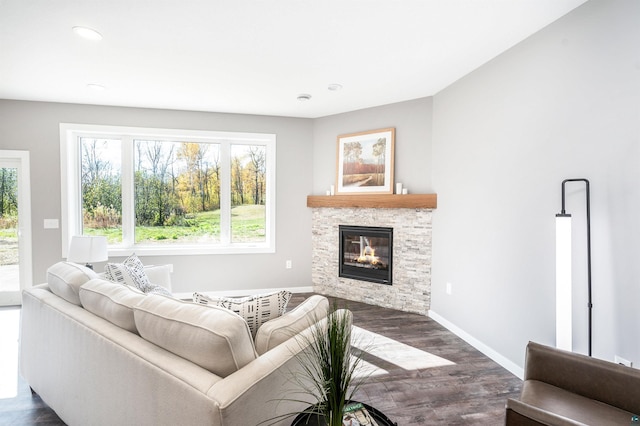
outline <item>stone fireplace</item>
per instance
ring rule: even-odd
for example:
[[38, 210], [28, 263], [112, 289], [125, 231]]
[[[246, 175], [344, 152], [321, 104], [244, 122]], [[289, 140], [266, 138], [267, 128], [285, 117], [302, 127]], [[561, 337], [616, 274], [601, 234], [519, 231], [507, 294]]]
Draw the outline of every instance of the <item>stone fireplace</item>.
[[[399, 208], [319, 207], [308, 204], [312, 209], [312, 246], [313, 250], [312, 271], [312, 284], [315, 292], [390, 308], [427, 315], [430, 305], [431, 290], [432, 214], [433, 210], [429, 208]], [[339, 231], [340, 225], [393, 228], [392, 250], [393, 256], [392, 285], [380, 285], [379, 283], [339, 276], [340, 266], [340, 243]]]

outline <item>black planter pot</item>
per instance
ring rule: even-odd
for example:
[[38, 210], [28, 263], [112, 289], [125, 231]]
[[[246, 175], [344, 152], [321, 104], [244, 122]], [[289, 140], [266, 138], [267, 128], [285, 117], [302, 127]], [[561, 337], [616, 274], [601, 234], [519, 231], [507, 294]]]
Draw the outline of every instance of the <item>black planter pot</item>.
[[[323, 418], [317, 414], [301, 413], [293, 420], [292, 426], [328, 426]], [[392, 422], [388, 417], [381, 412], [367, 404], [362, 403], [363, 405], [373, 418], [378, 424], [378, 426], [397, 426], [397, 423]], [[357, 401], [349, 401], [348, 403], [355, 402]]]

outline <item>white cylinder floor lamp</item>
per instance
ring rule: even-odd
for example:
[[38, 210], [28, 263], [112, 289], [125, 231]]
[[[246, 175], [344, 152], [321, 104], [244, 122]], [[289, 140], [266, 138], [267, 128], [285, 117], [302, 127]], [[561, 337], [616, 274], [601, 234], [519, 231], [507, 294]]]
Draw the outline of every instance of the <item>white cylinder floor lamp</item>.
[[582, 179], [567, 179], [562, 182], [562, 205], [561, 212], [556, 215], [556, 347], [572, 351], [572, 274], [571, 215], [565, 212], [565, 183], [570, 182], [584, 182], [586, 186], [586, 208], [587, 230], [587, 261], [588, 323], [588, 355], [592, 356], [592, 314], [591, 249], [590, 226], [590, 191], [589, 180]]

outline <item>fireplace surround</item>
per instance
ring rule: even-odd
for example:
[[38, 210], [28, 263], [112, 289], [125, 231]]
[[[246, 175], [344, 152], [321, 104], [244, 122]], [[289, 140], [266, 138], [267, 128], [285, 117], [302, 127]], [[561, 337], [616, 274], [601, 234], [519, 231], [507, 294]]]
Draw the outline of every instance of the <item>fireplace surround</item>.
[[[427, 315], [430, 307], [431, 289], [431, 265], [432, 209], [419, 207], [403, 208], [337, 207], [310, 206], [312, 213], [312, 283], [314, 291], [323, 294], [419, 314]], [[339, 276], [339, 225], [356, 224], [360, 226], [377, 226], [393, 228], [393, 258], [392, 285], [381, 285], [377, 283]], [[334, 197], [323, 197], [333, 202]], [[358, 202], [362, 198], [353, 196]]]

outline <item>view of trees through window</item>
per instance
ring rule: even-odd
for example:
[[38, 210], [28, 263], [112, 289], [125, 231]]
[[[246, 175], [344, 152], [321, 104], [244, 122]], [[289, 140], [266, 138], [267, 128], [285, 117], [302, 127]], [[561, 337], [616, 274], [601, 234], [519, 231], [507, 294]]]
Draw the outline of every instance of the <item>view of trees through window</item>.
[[[227, 158], [223, 157], [223, 150], [220, 143], [178, 142], [151, 140], [133, 140], [133, 180], [135, 227], [135, 244], [177, 243], [181, 244], [204, 243], [219, 243], [221, 238], [222, 170], [225, 166], [230, 168], [231, 180], [229, 190], [231, 207], [231, 242], [263, 242], [266, 238], [266, 146], [259, 145], [229, 144]], [[121, 162], [123, 146], [120, 140], [83, 138], [81, 139], [82, 171], [81, 176], [82, 194], [83, 234], [107, 235], [110, 244], [122, 242], [123, 205], [122, 170]]]
[[111, 243], [118, 243], [122, 241], [122, 197], [121, 174], [121, 142], [117, 140], [95, 139], [83, 138], [81, 145], [82, 161], [81, 174], [82, 196], [83, 208], [82, 212], [84, 233], [91, 235], [106, 235]]
[[0, 266], [11, 265], [17, 265], [18, 261], [18, 178], [16, 168], [0, 168]]

